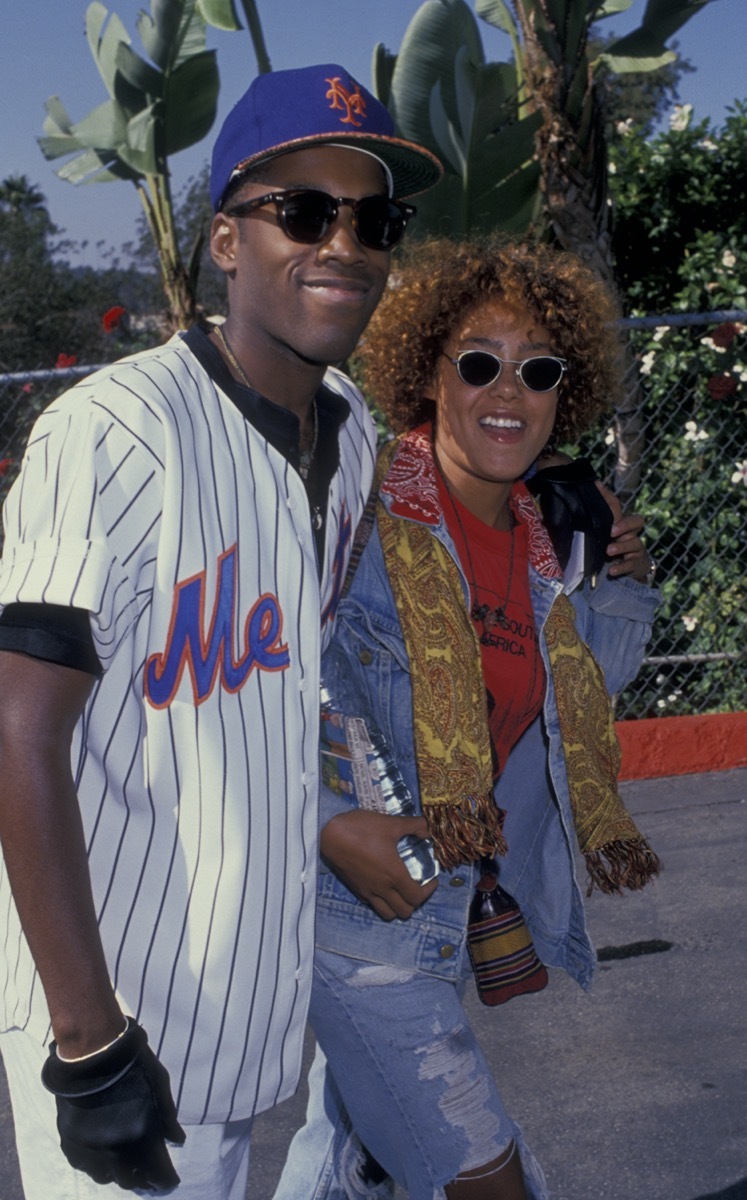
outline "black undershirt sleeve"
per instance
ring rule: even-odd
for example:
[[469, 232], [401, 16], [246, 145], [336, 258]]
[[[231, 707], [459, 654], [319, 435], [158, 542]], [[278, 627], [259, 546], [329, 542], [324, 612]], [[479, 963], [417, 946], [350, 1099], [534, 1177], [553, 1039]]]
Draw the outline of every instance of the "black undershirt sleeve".
[[0, 615], [0, 649], [13, 651], [83, 671], [98, 677], [102, 675], [102, 668], [95, 649], [88, 611], [64, 606], [29, 603], [14, 603], [6, 606]]

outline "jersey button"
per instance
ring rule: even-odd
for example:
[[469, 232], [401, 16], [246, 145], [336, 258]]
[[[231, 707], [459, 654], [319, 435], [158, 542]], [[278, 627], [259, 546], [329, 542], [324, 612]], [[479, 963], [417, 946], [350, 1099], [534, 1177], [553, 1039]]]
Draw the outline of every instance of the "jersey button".
[[455, 952], [455, 946], [452, 944], [446, 944], [440, 947], [439, 954], [442, 959], [448, 959], [452, 957]]
[[371, 665], [373, 661], [373, 655], [370, 650], [364, 649], [359, 652], [358, 656], [361, 663], [365, 666]]
[[449, 882], [449, 886], [456, 888], [464, 886], [465, 882], [464, 878], [458, 877], [453, 877]]

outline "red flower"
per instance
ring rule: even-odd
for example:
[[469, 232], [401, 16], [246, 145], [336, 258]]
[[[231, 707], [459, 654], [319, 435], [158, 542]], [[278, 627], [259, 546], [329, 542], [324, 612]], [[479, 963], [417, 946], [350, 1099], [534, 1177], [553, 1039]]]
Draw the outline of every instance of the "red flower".
[[711, 332], [710, 336], [715, 345], [719, 347], [726, 348], [730, 347], [738, 331], [737, 326], [731, 322], [727, 322], [718, 326]]
[[738, 387], [736, 378], [727, 372], [723, 372], [707, 380], [706, 386], [710, 395], [713, 400], [720, 400], [736, 392]]
[[14, 465], [14, 460], [6, 457], [0, 461], [0, 478], [6, 476], [11, 467]]
[[126, 315], [126, 310], [122, 305], [117, 305], [110, 308], [102, 317], [102, 322], [105, 333], [109, 334], [115, 330], [122, 322], [123, 317]]
[[27, 395], [31, 393], [33, 389], [32, 383], [27, 383], [23, 385], [22, 392]]
[[61, 352], [58, 356], [55, 365], [55, 369], [65, 369], [74, 366], [78, 361], [76, 355], [68, 355]]

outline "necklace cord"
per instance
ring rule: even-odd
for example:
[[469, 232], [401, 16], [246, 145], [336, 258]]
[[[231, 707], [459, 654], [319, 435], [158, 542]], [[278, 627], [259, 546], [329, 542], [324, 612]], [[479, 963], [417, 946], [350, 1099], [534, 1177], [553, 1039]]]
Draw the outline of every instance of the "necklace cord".
[[[316, 397], [312, 401], [313, 425], [313, 434], [311, 447], [307, 450], [301, 450], [299, 444], [299, 473], [304, 482], [308, 477], [317, 448], [319, 428], [318, 411]], [[217, 324], [214, 328], [228, 361], [245, 385], [254, 391], [257, 390], [236, 356], [221, 325]]]

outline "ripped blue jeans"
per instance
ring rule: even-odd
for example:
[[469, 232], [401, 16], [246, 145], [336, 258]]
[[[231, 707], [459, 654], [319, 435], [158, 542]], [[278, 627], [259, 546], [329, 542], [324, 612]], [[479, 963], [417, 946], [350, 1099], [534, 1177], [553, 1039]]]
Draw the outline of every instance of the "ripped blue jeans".
[[309, 1076], [310, 1095], [306, 1124], [294, 1139], [274, 1200], [389, 1200], [394, 1186], [375, 1169], [379, 1163], [407, 1192], [411, 1200], [442, 1200], [444, 1186], [461, 1173], [496, 1160], [516, 1139], [530, 1200], [548, 1200], [544, 1175], [507, 1112], [460, 1001], [464, 986], [400, 967], [374, 964], [317, 949], [310, 1020], [323, 1054], [318, 1051]]

